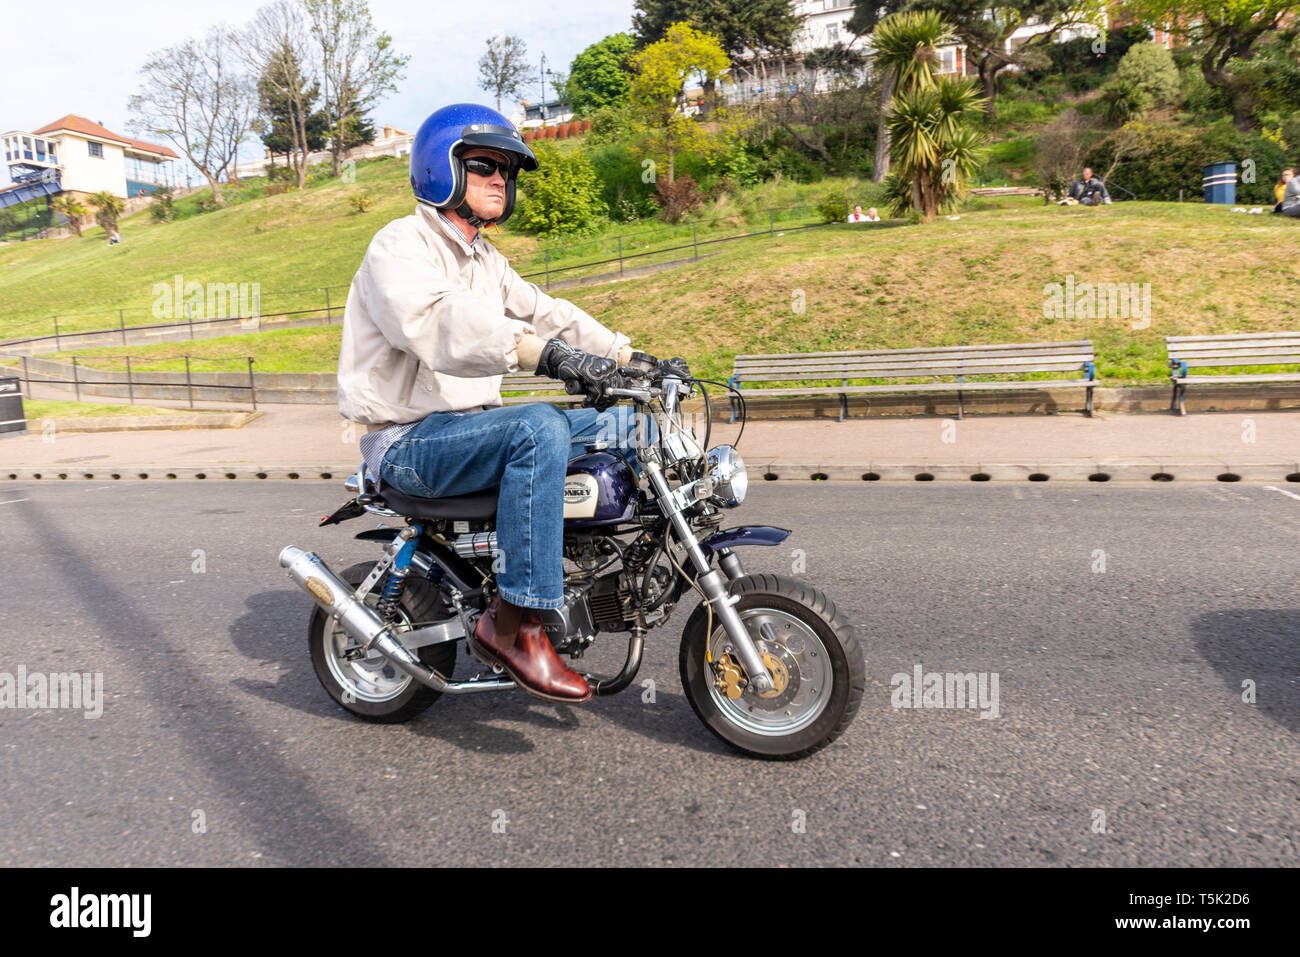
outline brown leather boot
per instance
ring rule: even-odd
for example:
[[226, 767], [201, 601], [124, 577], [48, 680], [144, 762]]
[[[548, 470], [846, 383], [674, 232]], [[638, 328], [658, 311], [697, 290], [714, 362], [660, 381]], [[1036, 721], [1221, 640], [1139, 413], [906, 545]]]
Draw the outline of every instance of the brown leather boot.
[[490, 665], [499, 665], [510, 674], [520, 688], [537, 697], [553, 701], [579, 703], [588, 700], [593, 693], [586, 679], [562, 662], [546, 636], [539, 617], [526, 611], [513, 646], [504, 652], [496, 643], [496, 612], [500, 598], [495, 598], [479, 619], [474, 633], [466, 640], [470, 651], [481, 661]]

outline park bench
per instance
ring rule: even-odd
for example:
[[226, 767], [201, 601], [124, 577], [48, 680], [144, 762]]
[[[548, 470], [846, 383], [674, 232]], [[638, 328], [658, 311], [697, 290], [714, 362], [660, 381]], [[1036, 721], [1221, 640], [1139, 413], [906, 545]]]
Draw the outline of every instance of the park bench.
[[[575, 407], [581, 404], [584, 397], [580, 395], [571, 395], [565, 392], [565, 387], [562, 381], [538, 376], [531, 372], [518, 372], [504, 375], [500, 388], [503, 404], [513, 404], [542, 401], [554, 403], [566, 403]], [[509, 396], [503, 394], [511, 391], [531, 393], [527, 395]]]
[[1173, 388], [1170, 410], [1185, 415], [1185, 392], [1188, 384], [1231, 383], [1300, 382], [1300, 372], [1240, 373], [1212, 375], [1190, 375], [1192, 369], [1227, 368], [1254, 366], [1300, 366], [1300, 332], [1278, 332], [1199, 336], [1174, 336], [1165, 338]]
[[[1078, 387], [1086, 390], [1084, 413], [1091, 416], [1096, 379], [1094, 350], [1089, 340], [1069, 342], [1004, 344], [882, 350], [750, 355], [737, 356], [729, 383], [746, 397], [836, 394], [840, 401], [839, 421], [846, 419], [848, 394], [956, 392], [959, 417], [963, 416], [965, 392], [1045, 389]], [[928, 380], [919, 381], [851, 385], [852, 380]], [[1029, 373], [1058, 373], [1052, 379], [1025, 379]], [[1083, 378], [1061, 378], [1066, 372], [1083, 372]], [[970, 376], [999, 376], [1012, 378], [970, 380]], [[840, 385], [814, 384], [839, 378]], [[749, 383], [785, 383], [745, 388]], [[736, 400], [733, 395], [731, 421], [735, 420]]]

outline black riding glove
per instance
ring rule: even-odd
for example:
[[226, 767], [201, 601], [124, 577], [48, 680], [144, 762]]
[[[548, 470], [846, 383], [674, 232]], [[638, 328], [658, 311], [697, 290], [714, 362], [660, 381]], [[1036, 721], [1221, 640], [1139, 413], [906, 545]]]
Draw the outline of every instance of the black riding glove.
[[609, 385], [619, 385], [622, 379], [617, 374], [617, 360], [592, 355], [573, 348], [558, 338], [551, 338], [540, 353], [535, 374], [564, 381], [567, 394], [573, 395], [586, 394], [585, 406], [595, 405], [597, 409], [602, 411], [615, 403], [618, 399], [604, 396], [604, 388]]
[[668, 359], [658, 360], [651, 377], [653, 381], [657, 381], [666, 376], [673, 376], [682, 379], [684, 383], [689, 383], [692, 378], [691, 372], [685, 360], [680, 357], [673, 357]]

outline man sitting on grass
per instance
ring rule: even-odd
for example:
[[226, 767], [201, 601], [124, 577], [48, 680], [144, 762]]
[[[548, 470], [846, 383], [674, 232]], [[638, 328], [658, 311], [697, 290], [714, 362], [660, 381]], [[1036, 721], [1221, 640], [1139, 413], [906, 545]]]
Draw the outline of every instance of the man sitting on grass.
[[1092, 206], [1104, 204], [1111, 204], [1111, 199], [1105, 186], [1100, 180], [1094, 177], [1091, 167], [1084, 167], [1081, 178], [1073, 182], [1066, 198], [1060, 201], [1060, 205], [1087, 205]]

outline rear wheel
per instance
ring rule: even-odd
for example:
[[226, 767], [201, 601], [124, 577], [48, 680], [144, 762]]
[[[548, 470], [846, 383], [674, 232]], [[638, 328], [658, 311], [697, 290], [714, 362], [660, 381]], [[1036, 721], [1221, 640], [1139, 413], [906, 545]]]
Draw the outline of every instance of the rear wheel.
[[[309, 650], [316, 675], [332, 698], [348, 711], [365, 720], [382, 723], [396, 723], [408, 720], [423, 712], [440, 697], [440, 693], [416, 681], [376, 650], [362, 657], [360, 643], [346, 632], [318, 605], [313, 611], [309, 627]], [[450, 617], [450, 611], [440, 599], [437, 588], [428, 582], [411, 578], [406, 584], [398, 610], [396, 635]], [[450, 677], [454, 669], [456, 654], [455, 641], [420, 647], [414, 652], [422, 663], [445, 677]], [[369, 562], [350, 566], [339, 576], [354, 588], [360, 585], [376, 564]], [[374, 607], [377, 603], [378, 584], [365, 599], [367, 606]]]
[[857, 712], [865, 687], [865, 662], [853, 628], [819, 588], [782, 576], [762, 574], [744, 576], [729, 583], [729, 594], [741, 596], [734, 608], [757, 646], [776, 688], [759, 694], [751, 686], [724, 626], [714, 613], [712, 634], [706, 636], [708, 612], [703, 602], [694, 610], [684, 630], [679, 661], [683, 688], [696, 714], [718, 737], [747, 754], [768, 759], [796, 759], [820, 750], [844, 732]]

